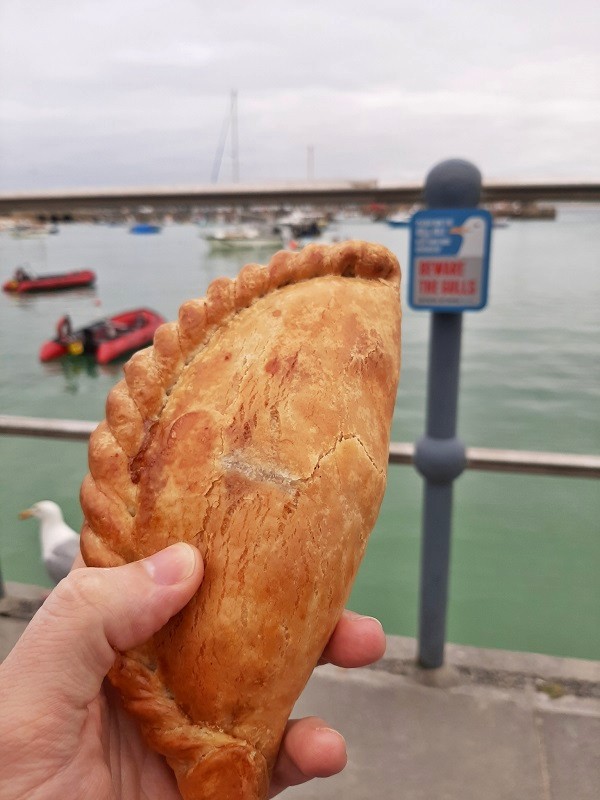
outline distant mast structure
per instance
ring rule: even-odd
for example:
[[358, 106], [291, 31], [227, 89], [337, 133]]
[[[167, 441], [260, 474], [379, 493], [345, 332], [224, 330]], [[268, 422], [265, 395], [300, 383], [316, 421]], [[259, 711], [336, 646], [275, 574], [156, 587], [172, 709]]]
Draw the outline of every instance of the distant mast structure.
[[217, 184], [218, 180], [228, 137], [231, 130], [230, 142], [231, 146], [232, 174], [232, 183], [239, 183], [239, 151], [238, 128], [237, 90], [232, 90], [230, 96], [230, 103], [229, 112], [224, 121], [219, 141], [215, 155], [211, 177], [211, 182]]
[[237, 91], [231, 91], [231, 107], [230, 111], [231, 115], [231, 147], [232, 169], [232, 178], [234, 183], [239, 182], [239, 154], [238, 131], [237, 102]]
[[307, 148], [307, 181], [314, 181], [314, 172], [315, 154], [315, 150], [314, 145], [309, 145]]

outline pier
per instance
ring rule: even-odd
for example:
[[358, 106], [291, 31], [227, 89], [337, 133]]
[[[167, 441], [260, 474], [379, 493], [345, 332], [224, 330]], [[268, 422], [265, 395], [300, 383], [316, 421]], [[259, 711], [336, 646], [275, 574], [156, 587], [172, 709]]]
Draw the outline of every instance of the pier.
[[[268, 205], [328, 205], [401, 204], [410, 205], [422, 201], [422, 184], [398, 185], [380, 185], [377, 181], [349, 180], [336, 182], [314, 181], [291, 183], [275, 183], [157, 187], [126, 187], [19, 192], [0, 192], [0, 214], [29, 213], [63, 214], [81, 210], [102, 211], [127, 207], [131, 209], [147, 206], [156, 211], [172, 210], [176, 208], [210, 208], [228, 206], [243, 208]], [[600, 202], [600, 184], [596, 182], [487, 182], [481, 188], [481, 203], [514, 203], [528, 204], [542, 201], [557, 202]]]
[[596, 799], [600, 778], [598, 746], [600, 739], [600, 663], [450, 645], [446, 646], [446, 666], [440, 670], [422, 670], [415, 665], [417, 645], [413, 639], [389, 637], [386, 657], [372, 668], [346, 671], [330, 666], [317, 669], [294, 713], [319, 715], [346, 735], [350, 763], [341, 775], [288, 792], [301, 800], [365, 800], [376, 797], [382, 800], [588, 800]]

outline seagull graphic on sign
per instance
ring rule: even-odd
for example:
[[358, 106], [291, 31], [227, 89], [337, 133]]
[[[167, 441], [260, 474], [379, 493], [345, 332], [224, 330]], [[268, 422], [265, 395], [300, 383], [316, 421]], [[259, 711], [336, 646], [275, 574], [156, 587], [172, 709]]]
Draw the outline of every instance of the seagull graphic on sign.
[[482, 257], [485, 248], [486, 226], [484, 219], [479, 216], [470, 216], [459, 226], [451, 228], [449, 232], [452, 234], [460, 235], [462, 239], [457, 255], [464, 258], [473, 257]]

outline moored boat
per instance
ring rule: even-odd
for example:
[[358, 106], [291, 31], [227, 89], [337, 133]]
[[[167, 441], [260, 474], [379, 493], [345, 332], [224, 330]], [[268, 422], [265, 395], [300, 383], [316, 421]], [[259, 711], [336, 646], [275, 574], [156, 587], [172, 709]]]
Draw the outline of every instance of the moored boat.
[[384, 219], [389, 226], [394, 228], [401, 227], [406, 227], [410, 226], [413, 214], [420, 208], [416, 205], [413, 205], [406, 211], [399, 210], [394, 214], [388, 216]]
[[160, 225], [151, 223], [137, 223], [132, 226], [129, 230], [130, 233], [135, 234], [155, 234], [160, 233], [162, 229]]
[[281, 234], [284, 238], [308, 238], [317, 237], [321, 235], [328, 225], [328, 220], [323, 216], [315, 211], [298, 209], [294, 209], [292, 212], [281, 217], [276, 220], [275, 230]]
[[33, 275], [20, 266], [15, 272], [12, 278], [3, 284], [3, 291], [21, 294], [26, 293], [47, 292], [92, 286], [95, 282], [96, 276], [92, 270], [83, 270], [63, 273], [40, 275]]
[[411, 220], [411, 215], [407, 214], [396, 214], [386, 218], [387, 224], [391, 227], [409, 227]]
[[45, 236], [48, 234], [49, 230], [48, 226], [44, 224], [39, 224], [27, 222], [18, 223], [13, 226], [11, 230], [11, 235], [15, 238], [31, 238]]
[[109, 316], [78, 329], [73, 330], [70, 318], [66, 315], [59, 320], [56, 327], [57, 335], [54, 339], [46, 341], [41, 347], [39, 355], [40, 361], [47, 362], [68, 355], [86, 355], [94, 357], [98, 364], [105, 364], [133, 351], [140, 349], [152, 343], [154, 334], [157, 328], [166, 321], [159, 313], [146, 308], [139, 308]]
[[227, 251], [253, 248], [258, 249], [271, 249], [275, 250], [283, 247], [283, 238], [278, 234], [274, 234], [267, 231], [263, 231], [258, 227], [251, 225], [244, 225], [215, 230], [211, 233], [203, 234], [204, 238], [213, 250], [222, 250]]

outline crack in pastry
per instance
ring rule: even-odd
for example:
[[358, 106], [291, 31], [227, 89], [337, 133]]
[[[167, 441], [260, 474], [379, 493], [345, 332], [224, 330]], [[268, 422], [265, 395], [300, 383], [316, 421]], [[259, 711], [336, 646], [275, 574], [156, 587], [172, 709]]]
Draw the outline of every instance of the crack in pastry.
[[203, 584], [190, 603], [144, 646], [118, 656], [109, 678], [120, 691], [127, 709], [140, 720], [148, 744], [168, 758], [184, 800], [263, 800], [288, 716], [341, 615], [384, 493], [390, 430], [398, 379], [400, 330], [399, 267], [394, 255], [381, 246], [356, 241], [332, 246], [310, 246], [297, 253], [278, 252], [267, 267], [246, 265], [235, 280], [221, 279], [211, 282], [204, 299], [184, 302], [177, 321], [157, 330], [153, 346], [134, 355], [124, 368], [125, 377], [108, 395], [105, 419], [90, 438], [90, 472], [80, 490], [83, 511], [82, 552], [88, 565], [110, 566], [144, 557], [180, 539], [198, 546], [206, 563]]

